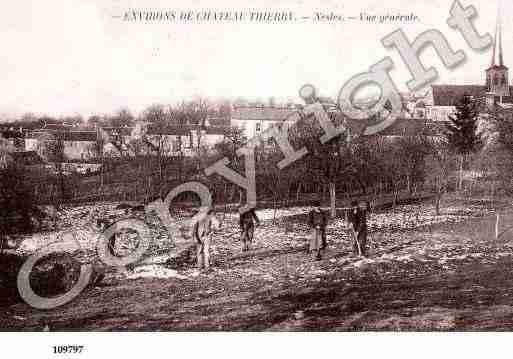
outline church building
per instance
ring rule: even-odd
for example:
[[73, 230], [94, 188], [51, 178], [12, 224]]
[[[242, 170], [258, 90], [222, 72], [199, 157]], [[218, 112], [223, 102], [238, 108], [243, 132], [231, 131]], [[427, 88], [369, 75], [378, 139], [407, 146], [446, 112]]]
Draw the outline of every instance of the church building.
[[485, 70], [485, 81], [484, 85], [432, 85], [426, 96], [426, 117], [435, 122], [444, 122], [449, 120], [449, 116], [453, 115], [456, 110], [456, 106], [464, 95], [470, 96], [478, 103], [480, 112], [485, 118], [491, 107], [497, 107], [501, 109], [513, 109], [513, 88], [509, 83], [509, 69], [504, 63], [502, 37], [502, 27], [500, 19], [496, 27], [491, 63], [489, 67]]

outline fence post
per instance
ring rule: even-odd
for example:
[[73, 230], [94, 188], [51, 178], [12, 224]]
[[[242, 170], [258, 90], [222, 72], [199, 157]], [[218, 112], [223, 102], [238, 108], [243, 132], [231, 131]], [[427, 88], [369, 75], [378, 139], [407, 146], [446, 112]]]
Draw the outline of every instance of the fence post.
[[500, 217], [499, 213], [496, 213], [496, 217], [495, 230], [495, 239], [497, 240], [499, 236], [499, 223]]

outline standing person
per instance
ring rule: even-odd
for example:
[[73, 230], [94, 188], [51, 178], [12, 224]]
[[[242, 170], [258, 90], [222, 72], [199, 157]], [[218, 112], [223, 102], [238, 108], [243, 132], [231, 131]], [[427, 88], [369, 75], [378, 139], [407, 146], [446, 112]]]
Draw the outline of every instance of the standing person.
[[314, 208], [310, 211], [309, 216], [309, 225], [312, 229], [312, 232], [309, 245], [309, 252], [314, 256], [315, 260], [321, 260], [321, 250], [326, 248], [326, 234], [327, 218], [325, 213], [321, 210], [320, 205], [320, 201], [316, 201], [314, 204]]
[[207, 207], [195, 222], [192, 229], [192, 237], [195, 239], [197, 248], [197, 267], [200, 269], [209, 269], [210, 261], [210, 248], [213, 232], [220, 227], [220, 223], [211, 207]]
[[253, 239], [254, 235], [254, 231], [255, 223], [260, 226], [260, 221], [255, 212], [255, 208], [252, 208], [240, 214], [239, 223], [241, 231], [242, 251], [244, 252], [250, 250], [250, 245]]
[[348, 217], [348, 221], [350, 225], [353, 236], [353, 251], [355, 255], [366, 256], [367, 250], [367, 215], [370, 211], [370, 206], [369, 202], [361, 202], [360, 204], [356, 201], [351, 201], [351, 207], [350, 212]]

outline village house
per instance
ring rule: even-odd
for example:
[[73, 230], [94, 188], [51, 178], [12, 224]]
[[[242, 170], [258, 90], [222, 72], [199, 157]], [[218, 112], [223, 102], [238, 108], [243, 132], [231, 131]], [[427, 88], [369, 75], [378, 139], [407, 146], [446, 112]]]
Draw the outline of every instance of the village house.
[[70, 160], [90, 160], [98, 157], [98, 151], [96, 147], [97, 137], [96, 132], [92, 131], [71, 131], [61, 133], [61, 138], [64, 143], [64, 155], [65, 159]]
[[28, 151], [34, 151], [44, 158], [47, 157], [44, 146], [44, 141], [51, 141], [62, 143], [62, 159], [65, 161], [72, 161], [77, 160], [84, 161], [99, 157], [98, 156], [96, 147], [97, 139], [97, 133], [94, 131], [63, 131], [42, 129], [27, 133], [25, 137], [25, 149]]
[[0, 130], [0, 136], [6, 140], [18, 151], [25, 151], [25, 130], [20, 127], [16, 128], [9, 126], [3, 126]]
[[[43, 158], [48, 157], [48, 151], [43, 144], [47, 142], [62, 143], [62, 161], [87, 161], [100, 158], [101, 156], [114, 157], [155, 154], [159, 152], [159, 146], [162, 145], [162, 156], [194, 156], [198, 149], [212, 149], [215, 144], [223, 140], [226, 127], [215, 125], [164, 125], [139, 123], [132, 127], [99, 127], [93, 130], [80, 130], [68, 128], [45, 128], [25, 133], [20, 138], [24, 150], [38, 152]], [[223, 122], [214, 120], [213, 123], [217, 124]]]
[[222, 126], [217, 126], [183, 125], [179, 126], [168, 125], [164, 126], [151, 124], [146, 128], [146, 136], [150, 149], [158, 152], [159, 144], [162, 144], [162, 154], [166, 156], [177, 156], [182, 155], [188, 157], [194, 156], [198, 149], [211, 150], [215, 144], [223, 141], [226, 127]]
[[259, 135], [274, 125], [282, 122], [292, 115], [297, 109], [289, 107], [272, 107], [263, 105], [261, 106], [254, 106], [234, 107], [231, 116], [231, 125], [242, 129], [245, 136], [249, 139]]
[[146, 129], [146, 137], [150, 151], [156, 152], [161, 151], [161, 155], [173, 157], [182, 155], [187, 156], [192, 156], [193, 142], [191, 130], [188, 126], [179, 126], [167, 125], [149, 124]]
[[[236, 126], [243, 129], [245, 135], [250, 139], [260, 134], [274, 125], [279, 124], [292, 116], [300, 108], [266, 107], [262, 106], [256, 107], [250, 106], [236, 107], [232, 113], [232, 126]], [[421, 102], [416, 106], [412, 107], [411, 113], [406, 112], [391, 125], [383, 131], [379, 132], [376, 136], [394, 138], [407, 136], [424, 135], [434, 139], [439, 138], [443, 127], [428, 119], [425, 112], [426, 108], [425, 103]], [[361, 120], [348, 120], [348, 126], [357, 132], [364, 129], [365, 127]], [[333, 102], [326, 99], [322, 99], [322, 103], [328, 113], [333, 112], [339, 112], [339, 110], [334, 108]]]

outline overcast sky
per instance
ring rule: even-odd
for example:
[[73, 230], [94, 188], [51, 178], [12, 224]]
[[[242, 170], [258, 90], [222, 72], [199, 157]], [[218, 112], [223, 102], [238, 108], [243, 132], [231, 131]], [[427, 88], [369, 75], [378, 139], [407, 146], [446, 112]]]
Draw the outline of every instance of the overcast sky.
[[[366, 24], [356, 21], [323, 24], [306, 21], [276, 24], [232, 23], [182, 24], [169, 22], [149, 23], [125, 22], [116, 17], [131, 9], [157, 10], [213, 9], [214, 1], [114, 0], [52, 0], [40, 1], [18, 0], [10, 3], [0, 14], [0, 37], [4, 54], [0, 59], [0, 114], [12, 116], [28, 112], [53, 115], [107, 113], [126, 106], [136, 113], [152, 103], [168, 103], [193, 96], [268, 98], [296, 98], [299, 88], [306, 83], [315, 84], [322, 95], [335, 97], [343, 83], [353, 75], [365, 71], [385, 56], [392, 56], [396, 66], [392, 75], [399, 88], [403, 90], [410, 75], [396, 51], [385, 49], [380, 42], [381, 38], [400, 27], [411, 39], [424, 30], [436, 28], [446, 35], [454, 49], [463, 49], [469, 61], [452, 71], [447, 71], [432, 49], [427, 49], [422, 57], [427, 65], [434, 65], [440, 72], [439, 83], [484, 84], [484, 70], [490, 63], [491, 51], [476, 53], [468, 47], [459, 33], [449, 28], [446, 23], [452, 0], [365, 0], [355, 1], [333, 0], [308, 1], [304, 0], [216, 0], [214, 9], [241, 10], [259, 9], [267, 11], [291, 10], [298, 16], [311, 16], [315, 11], [341, 13], [347, 16], [358, 16], [362, 11], [373, 14], [393, 13], [416, 14], [421, 18], [419, 23]], [[498, 2], [494, 0], [461, 0], [464, 6], [474, 4], [480, 16], [474, 23], [481, 33], [494, 31]], [[513, 67], [513, 23], [510, 19], [513, 12], [513, 2], [504, 0], [502, 5], [505, 59], [506, 65]]]

